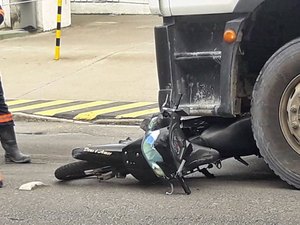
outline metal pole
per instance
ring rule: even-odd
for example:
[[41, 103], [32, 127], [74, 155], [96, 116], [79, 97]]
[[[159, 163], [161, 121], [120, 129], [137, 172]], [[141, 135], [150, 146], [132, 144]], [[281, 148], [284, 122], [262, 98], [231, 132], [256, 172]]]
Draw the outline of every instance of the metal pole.
[[57, 18], [57, 22], [56, 37], [56, 41], [55, 54], [55, 58], [53, 59], [58, 60], [60, 59], [60, 46], [61, 30], [61, 21], [62, 5], [62, 0], [58, 0], [58, 5]]

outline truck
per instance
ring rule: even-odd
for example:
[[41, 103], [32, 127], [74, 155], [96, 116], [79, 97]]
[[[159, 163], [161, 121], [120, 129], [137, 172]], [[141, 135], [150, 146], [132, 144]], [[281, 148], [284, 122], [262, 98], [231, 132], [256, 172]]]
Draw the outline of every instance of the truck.
[[167, 107], [172, 108], [176, 101], [178, 94], [182, 95], [179, 107], [185, 110], [188, 116], [197, 116], [228, 119], [237, 117], [247, 114], [251, 116], [252, 133], [260, 154], [268, 165], [280, 178], [296, 188], [300, 189], [300, 122], [299, 118], [300, 90], [300, 2], [296, 0], [154, 0], [149, 1], [151, 12], [162, 16], [162, 24], [155, 28], [155, 38], [157, 69], [159, 81], [159, 107], [167, 102]]

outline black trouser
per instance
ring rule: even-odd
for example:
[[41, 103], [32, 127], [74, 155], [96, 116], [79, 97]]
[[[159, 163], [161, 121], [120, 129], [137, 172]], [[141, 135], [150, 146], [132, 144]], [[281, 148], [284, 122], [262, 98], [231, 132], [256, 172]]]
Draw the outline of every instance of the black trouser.
[[12, 114], [9, 112], [7, 104], [5, 102], [4, 94], [1, 80], [0, 83], [0, 126], [9, 125], [14, 125]]
[[1, 25], [4, 20], [4, 12], [0, 4], [0, 23]]

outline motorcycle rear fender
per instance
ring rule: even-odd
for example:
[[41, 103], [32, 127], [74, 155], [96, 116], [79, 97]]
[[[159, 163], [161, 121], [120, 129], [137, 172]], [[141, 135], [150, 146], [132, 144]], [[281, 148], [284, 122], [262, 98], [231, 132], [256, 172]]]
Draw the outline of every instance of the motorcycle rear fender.
[[94, 162], [101, 162], [105, 161], [109, 163], [110, 164], [118, 164], [122, 163], [122, 149], [127, 145], [123, 143], [121, 144], [113, 144], [105, 145], [91, 146], [80, 148], [76, 148], [72, 150], [72, 157], [76, 159]]

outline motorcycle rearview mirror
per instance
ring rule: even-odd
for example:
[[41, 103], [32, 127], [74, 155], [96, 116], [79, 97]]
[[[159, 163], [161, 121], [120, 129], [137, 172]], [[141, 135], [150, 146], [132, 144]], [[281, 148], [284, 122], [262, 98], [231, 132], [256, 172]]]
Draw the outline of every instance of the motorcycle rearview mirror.
[[180, 104], [183, 94], [180, 93], [178, 98], [177, 101], [176, 101], [174, 106], [175, 110], [177, 110]]

